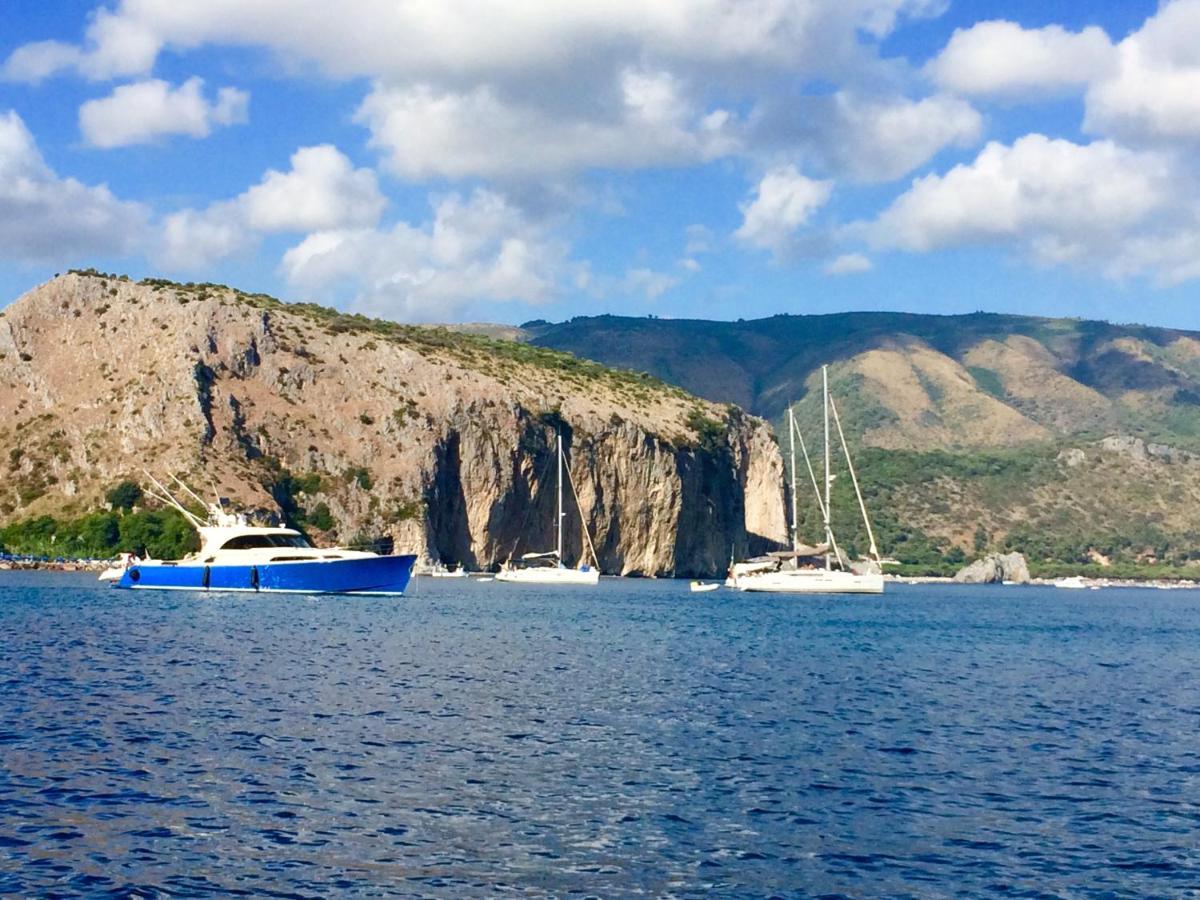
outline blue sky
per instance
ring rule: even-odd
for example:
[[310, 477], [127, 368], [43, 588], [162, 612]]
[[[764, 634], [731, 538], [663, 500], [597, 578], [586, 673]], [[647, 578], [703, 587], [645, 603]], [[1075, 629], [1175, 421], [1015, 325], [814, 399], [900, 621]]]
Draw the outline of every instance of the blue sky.
[[790, 312], [890, 309], [946, 313], [978, 310], [1092, 317], [1200, 328], [1195, 288], [1200, 277], [1200, 0], [1097, 2], [906, 0], [709, 0], [506, 2], [344, 0], [334, 15], [318, 0], [123, 0], [111, 4], [9, 0], [0, 45], [0, 304], [69, 266], [220, 283], [409, 321], [519, 321], [605, 312], [734, 319]]

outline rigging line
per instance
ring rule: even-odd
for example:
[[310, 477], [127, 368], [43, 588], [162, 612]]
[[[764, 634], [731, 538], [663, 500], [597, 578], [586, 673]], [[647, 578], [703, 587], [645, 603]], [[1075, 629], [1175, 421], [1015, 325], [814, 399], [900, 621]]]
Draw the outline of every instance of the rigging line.
[[[819, 510], [825, 522], [831, 523], [831, 516], [826, 513], [826, 509], [806, 445], [798, 423], [793, 420], [791, 425], [795, 430], [795, 435], [799, 441], [813, 488]], [[842, 565], [841, 551], [831, 527], [828, 527], [827, 534], [832, 548], [839, 561]]]
[[598, 572], [600, 569], [598, 558], [591, 540], [589, 531], [583, 516], [582, 505], [580, 501], [570, 473], [570, 468], [568, 465], [565, 469], [567, 477], [567, 481], [577, 506], [581, 522], [581, 528], [585, 540], [592, 555], [592, 560]]
[[847, 463], [869, 539], [870, 543], [870, 551], [882, 568], [881, 562], [873, 531], [859, 484], [846, 442], [836, 406], [831, 396], [830, 402], [839, 437]]

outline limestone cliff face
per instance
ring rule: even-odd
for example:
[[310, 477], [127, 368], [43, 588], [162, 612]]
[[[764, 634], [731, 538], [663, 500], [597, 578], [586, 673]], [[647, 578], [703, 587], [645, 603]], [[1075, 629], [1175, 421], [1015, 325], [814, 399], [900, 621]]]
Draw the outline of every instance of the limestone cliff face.
[[3, 521], [36, 513], [80, 513], [99, 504], [105, 489], [123, 477], [174, 472], [263, 513], [303, 515], [319, 540], [344, 542], [381, 535], [427, 556], [486, 569], [515, 554], [553, 547], [555, 433], [562, 431], [577, 500], [567, 490], [566, 545], [571, 559], [582, 552], [581, 517], [587, 524], [604, 572], [690, 575], [718, 572], [728, 558], [786, 539], [780, 452], [765, 422], [631, 373], [620, 373], [537, 348], [364, 320], [211, 286], [144, 285], [97, 275], [68, 274], [29, 292], [0, 315], [0, 470], [8, 466], [0, 504]]

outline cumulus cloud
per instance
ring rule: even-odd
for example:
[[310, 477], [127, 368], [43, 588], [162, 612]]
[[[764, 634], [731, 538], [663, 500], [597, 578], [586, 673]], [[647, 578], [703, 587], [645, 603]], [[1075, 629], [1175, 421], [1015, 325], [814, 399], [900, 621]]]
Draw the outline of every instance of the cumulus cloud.
[[[564, 0], [551, 16], [537, 3], [380, 3], [376, 0], [345, 0], [334, 17], [320, 0], [122, 0], [114, 11], [98, 11], [79, 47], [50, 41], [17, 48], [4, 65], [8, 77], [35, 81], [72, 68], [90, 78], [144, 76], [164, 47], [182, 51], [211, 43], [262, 47], [290, 62], [315, 65], [336, 79], [369, 79], [373, 87], [356, 114], [393, 171], [410, 178], [459, 177], [526, 180], [602, 167], [625, 168], [691, 164], [725, 156], [748, 156], [765, 165], [744, 122], [758, 106], [795, 102], [809, 78], [853, 82], [865, 102], [885, 83], [894, 94], [897, 67], [880, 59], [878, 43], [904, 19], [941, 14], [946, 0], [663, 0], [649, 5], [630, 1]], [[888, 171], [907, 171], [899, 160], [924, 159], [941, 143], [963, 139], [963, 111], [941, 102], [916, 110], [926, 128], [913, 131], [879, 108], [865, 112], [858, 138], [893, 142], [875, 152]]]
[[780, 254], [789, 246], [797, 229], [806, 224], [814, 212], [826, 203], [832, 192], [832, 183], [828, 181], [815, 181], [799, 173], [793, 165], [770, 170], [760, 181], [756, 189], [754, 199], [742, 204], [743, 222], [734, 236], [742, 242]]
[[927, 71], [942, 88], [964, 94], [1031, 98], [1050, 92], [1077, 90], [1084, 94], [1084, 130], [1092, 134], [1110, 136], [1132, 144], [1200, 139], [1200, 0], [1167, 0], [1142, 26], [1116, 45], [1102, 29], [1093, 26], [1074, 33], [1055, 25], [1029, 30], [1009, 21], [987, 21], [956, 31], [942, 52], [927, 66]]
[[321, 293], [353, 285], [352, 306], [366, 312], [415, 321], [444, 321], [472, 301], [539, 303], [552, 299], [572, 273], [565, 246], [545, 223], [534, 221], [496, 192], [478, 189], [467, 198], [455, 193], [441, 198], [434, 205], [432, 220], [418, 227], [402, 222], [389, 229], [340, 229], [315, 232], [285, 253], [281, 268], [289, 281], [302, 290]]
[[917, 100], [902, 96], [865, 94], [843, 89], [831, 95], [800, 98], [772, 98], [759, 105], [749, 123], [745, 143], [763, 153], [781, 154], [793, 159], [805, 159], [829, 174], [868, 183], [894, 180], [926, 163], [946, 146], [970, 146], [979, 140], [983, 127], [982, 117], [968, 102], [956, 97], [940, 94]]
[[218, 89], [216, 100], [210, 102], [202, 95], [203, 80], [194, 76], [176, 89], [163, 80], [149, 80], [117, 87], [108, 97], [84, 102], [79, 111], [80, 129], [86, 141], [94, 147], [110, 148], [149, 142], [164, 136], [185, 135], [196, 138], [206, 137], [215, 126], [246, 122], [249, 96], [246, 92], [230, 87]]
[[1110, 135], [1135, 142], [1183, 139], [1190, 142], [1200, 139], [1200, 0], [1177, 0], [1165, 4], [1140, 29], [1118, 44], [1116, 70], [1091, 84], [1086, 96], [1085, 129], [1093, 133]]
[[865, 231], [873, 246], [922, 252], [964, 244], [990, 244], [1018, 248], [1041, 263], [1088, 265], [1118, 277], [1136, 274], [1161, 275], [1176, 265], [1168, 258], [1178, 251], [1178, 235], [1197, 214], [1185, 198], [1194, 196], [1194, 186], [1169, 156], [1153, 151], [1134, 151], [1105, 140], [1083, 145], [1033, 134], [1011, 144], [990, 143], [971, 164], [958, 165], [945, 174], [916, 179], [910, 189], [891, 204]]
[[[122, 0], [114, 13], [102, 8], [95, 16], [74, 58], [57, 59], [52, 72], [72, 66], [93, 77], [147, 73], [163, 46], [193, 47], [212, 42], [264, 46], [289, 57], [314, 61], [335, 77], [372, 77], [395, 82], [422, 79], [478, 81], [521, 77], [609, 64], [614, 56], [627, 60], [654, 57], [705, 66], [805, 68], [826, 73], [831, 67], [860, 64], [860, 33], [879, 39], [892, 32], [900, 18], [939, 15], [946, 0], [748, 0], [663, 0], [652, 5], [623, 0], [599, 4], [593, 0], [564, 0], [550, 16], [541, 4], [494, 2], [463, 4], [424, 2], [382, 4], [375, 0], [345, 0], [334, 17], [320, 0]], [[34, 68], [45, 78], [48, 64]], [[25, 47], [13, 55], [30, 56]]]
[[123, 7], [118, 13], [102, 8], [93, 15], [82, 47], [54, 40], [29, 43], [15, 49], [0, 69], [2, 76], [9, 80], [37, 83], [64, 70], [74, 70], [91, 81], [147, 74], [163, 45], [161, 33], [156, 24]]
[[259, 235], [269, 233], [303, 232], [373, 226], [387, 204], [378, 187], [375, 173], [368, 169], [356, 169], [346, 156], [329, 144], [298, 149], [292, 156], [289, 172], [269, 170], [260, 182], [234, 199], [215, 203], [203, 210], [184, 209], [165, 218], [159, 262], [171, 270], [197, 270], [252, 246]]
[[435, 176], [535, 177], [592, 167], [632, 168], [658, 164], [688, 164], [727, 153], [737, 142], [729, 131], [730, 114], [719, 110], [701, 112], [681, 95], [678, 84], [668, 74], [627, 71], [621, 75], [620, 100], [602, 115], [587, 115], [588, 110], [556, 110], [526, 100], [505, 98], [489, 85], [463, 92], [437, 92], [425, 85], [392, 88], [377, 86], [360, 106], [356, 119], [370, 129], [372, 145], [383, 151], [391, 169], [404, 176], [417, 179]]
[[1083, 86], [1111, 71], [1115, 63], [1114, 48], [1107, 34], [1094, 25], [1079, 32], [1070, 32], [1056, 25], [1035, 29], [1026, 29], [1011, 21], [994, 20], [977, 23], [969, 28], [956, 30], [946, 46], [927, 68], [934, 80], [945, 89], [966, 94], [989, 95], [1021, 95]]
[[32, 135], [15, 111], [0, 114], [0, 256], [10, 260], [25, 262], [72, 261], [81, 257], [102, 254], [124, 255], [132, 251], [144, 237], [148, 213], [141, 205], [118, 200], [106, 186], [87, 186], [72, 178], [59, 178], [45, 162]]

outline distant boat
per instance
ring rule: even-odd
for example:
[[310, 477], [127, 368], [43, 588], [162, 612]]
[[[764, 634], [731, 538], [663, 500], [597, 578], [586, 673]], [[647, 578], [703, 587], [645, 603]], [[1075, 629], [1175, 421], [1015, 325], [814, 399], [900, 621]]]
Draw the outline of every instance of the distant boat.
[[[100, 576], [118, 589], [144, 589], [273, 593], [402, 595], [409, 583], [416, 555], [380, 555], [372, 552], [342, 548], [315, 549], [299, 531], [288, 528], [249, 525], [244, 515], [228, 513], [218, 504], [208, 504], [208, 521], [200, 520], [151, 477], [160, 494], [146, 491], [151, 496], [174, 507], [199, 532], [201, 549], [177, 561], [125, 559], [118, 577], [113, 581], [111, 568]], [[179, 479], [175, 479], [182, 489], [203, 504]]]
[[705, 583], [698, 581], [692, 581], [690, 584], [690, 591], [696, 593], [710, 592], [718, 589], [721, 585], [718, 583]]
[[451, 569], [439, 563], [431, 568], [428, 573], [431, 577], [440, 578], [460, 578], [467, 577], [468, 573], [460, 564], [458, 567]]
[[1056, 579], [1052, 583], [1055, 588], [1071, 589], [1085, 589], [1091, 586], [1079, 575]]
[[[557, 481], [556, 548], [551, 551], [526, 553], [516, 561], [510, 559], [495, 576], [495, 580], [500, 582], [569, 585], [597, 585], [599, 577], [598, 562], [585, 521], [580, 510], [580, 520], [586, 548], [591, 554], [593, 565], [582, 562], [575, 569], [564, 564], [563, 535], [564, 514], [563, 507], [564, 458], [561, 432], [556, 441], [557, 463]], [[569, 471], [564, 475], [570, 485]]]
[[[822, 387], [824, 426], [824, 489], [822, 494], [805, 444], [797, 426], [792, 408], [788, 409], [792, 506], [791, 522], [792, 550], [773, 553], [731, 566], [728, 584], [741, 591], [813, 594], [844, 593], [883, 593], [882, 562], [834, 401], [829, 394], [827, 366], [822, 366]], [[870, 559], [864, 561], [865, 570], [854, 571], [839, 547], [831, 526], [831, 488], [834, 476], [831, 470], [830, 414], [836, 427], [870, 543]], [[824, 524], [825, 542], [816, 546], [800, 545], [798, 533], [798, 486], [796, 470], [796, 440], [799, 435], [800, 445]]]

